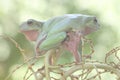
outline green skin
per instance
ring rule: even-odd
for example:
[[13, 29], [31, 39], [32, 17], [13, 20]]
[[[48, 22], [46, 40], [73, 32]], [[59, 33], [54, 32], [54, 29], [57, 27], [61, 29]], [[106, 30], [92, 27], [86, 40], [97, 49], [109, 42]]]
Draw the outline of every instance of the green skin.
[[[46, 21], [38, 21], [31, 19], [30, 19], [26, 22], [23, 23], [20, 27], [21, 32], [23, 32], [29, 40], [36, 41], [35, 50], [36, 55], [38, 53], [38, 49], [40, 49], [42, 51], [46, 51], [50, 49], [54, 48], [60, 45], [67, 37], [68, 36], [72, 35], [73, 38], [77, 38], [73, 36], [77, 36], [76, 35], [80, 38], [82, 37], [80, 36], [85, 36], [99, 29], [99, 25], [96, 19], [96, 17], [88, 15], [78, 14], [68, 14], [61, 16], [52, 18]], [[78, 51], [81, 50], [82, 49], [76, 49], [74, 50], [79, 50], [77, 51], [78, 52], [71, 51], [75, 57], [76, 61], [78, 62], [80, 61], [79, 56], [79, 52]], [[68, 32], [74, 32], [77, 34], [75, 35], [74, 35], [70, 33], [70, 35], [68, 35]], [[68, 42], [64, 42], [68, 44], [69, 43], [71, 44], [70, 40], [69, 42], [67, 43]], [[71, 48], [67, 49], [69, 50], [73, 49]], [[75, 43], [77, 44], [81, 44], [81, 43]], [[81, 48], [80, 47], [81, 45], [77, 47]], [[79, 41], [79, 42], [82, 40], [80, 39]], [[75, 41], [76, 40], [72, 41], [75, 42]], [[68, 45], [71, 46], [73, 45]], [[75, 46], [77, 46], [76, 44]]]

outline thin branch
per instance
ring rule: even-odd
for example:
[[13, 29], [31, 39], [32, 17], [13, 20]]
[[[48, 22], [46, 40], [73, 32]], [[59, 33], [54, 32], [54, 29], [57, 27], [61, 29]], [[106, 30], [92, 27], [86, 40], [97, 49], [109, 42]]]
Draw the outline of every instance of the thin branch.
[[98, 68], [100, 69], [109, 70], [109, 71], [114, 73], [115, 74], [119, 77], [120, 77], [120, 70], [116, 69], [115, 68], [110, 66], [110, 65], [98, 63], [85, 63], [83, 66], [83, 67], [80, 65], [76, 65], [74, 66], [63, 74], [65, 76], [60, 78], [62, 79], [59, 80], [64, 80], [66, 78], [71, 74], [76, 71], [82, 69], [94, 69], [94, 66], [92, 65], [94, 65]]
[[44, 65], [45, 63], [45, 68], [46, 80], [51, 80], [50, 76], [49, 67], [48, 67], [50, 64], [50, 59], [52, 54], [56, 52], [55, 51], [54, 49], [50, 50], [46, 53], [45, 59], [45, 61]]
[[18, 43], [10, 36], [4, 35], [0, 35], [1, 38], [2, 36], [2, 38], [10, 40], [14, 45], [15, 43], [16, 48], [18, 48], [22, 55], [25, 61], [27, 59], [24, 53], [25, 52], [24, 49], [21, 48], [19, 44], [18, 46]]
[[23, 80], [26, 80], [26, 77], [29, 71], [29, 69], [28, 67], [23, 78]]
[[101, 80], [101, 77], [97, 67], [93, 64], [94, 67], [100, 80]]

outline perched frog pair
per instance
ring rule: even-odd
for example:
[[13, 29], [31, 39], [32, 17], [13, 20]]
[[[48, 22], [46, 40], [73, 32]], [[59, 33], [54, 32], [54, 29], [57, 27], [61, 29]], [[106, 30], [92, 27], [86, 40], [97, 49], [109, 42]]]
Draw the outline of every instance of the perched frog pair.
[[38, 54], [38, 52], [47, 51], [51, 49], [53, 49], [57, 47], [62, 46], [64, 47], [72, 53], [75, 58], [76, 62], [80, 62], [81, 60], [81, 56], [80, 52], [81, 48], [81, 37], [84, 36], [85, 36], [99, 29], [99, 25], [97, 21], [96, 17], [88, 15], [78, 14], [67, 14], [65, 15], [56, 17], [49, 19], [45, 21], [38, 21], [31, 19], [30, 19], [22, 24], [21, 23], [20, 29], [23, 34], [25, 34], [25, 35], [29, 40], [34, 41], [36, 42], [35, 47], [35, 54]]

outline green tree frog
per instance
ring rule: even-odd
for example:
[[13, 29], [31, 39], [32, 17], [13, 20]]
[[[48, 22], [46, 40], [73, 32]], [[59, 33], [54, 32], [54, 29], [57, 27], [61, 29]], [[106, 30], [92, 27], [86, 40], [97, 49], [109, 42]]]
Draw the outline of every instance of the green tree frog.
[[95, 16], [80, 14], [64, 14], [66, 15], [55, 17], [54, 17], [45, 21], [39, 21], [32, 19], [30, 19], [22, 24], [20, 27], [21, 32], [24, 33], [29, 40], [36, 41], [35, 48], [35, 52], [37, 55], [39, 49], [41, 51], [46, 51], [60, 46], [61, 45], [71, 52], [75, 58], [76, 62], [80, 62], [81, 61], [80, 50], [79, 48], [81, 48], [81, 37], [84, 36], [85, 36], [99, 29], [99, 25]]

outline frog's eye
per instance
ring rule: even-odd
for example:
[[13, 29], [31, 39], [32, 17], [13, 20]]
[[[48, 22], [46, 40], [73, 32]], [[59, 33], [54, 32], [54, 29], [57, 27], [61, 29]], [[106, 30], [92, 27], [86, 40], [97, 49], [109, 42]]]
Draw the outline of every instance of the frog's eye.
[[32, 25], [34, 21], [31, 19], [27, 21], [27, 23], [28, 25]]
[[94, 21], [96, 24], [97, 22], [97, 20], [95, 16]]

